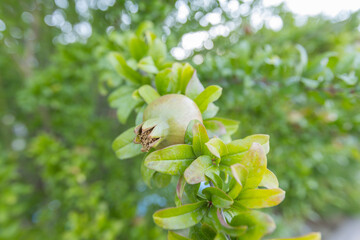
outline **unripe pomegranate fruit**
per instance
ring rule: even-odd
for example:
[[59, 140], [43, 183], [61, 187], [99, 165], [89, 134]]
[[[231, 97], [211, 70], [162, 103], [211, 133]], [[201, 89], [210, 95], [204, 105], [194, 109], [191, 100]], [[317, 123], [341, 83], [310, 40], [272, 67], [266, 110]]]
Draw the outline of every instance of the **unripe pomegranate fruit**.
[[153, 147], [156, 149], [160, 149], [171, 145], [184, 143], [185, 131], [190, 121], [195, 119], [202, 122], [202, 116], [198, 107], [194, 101], [184, 95], [178, 94], [167, 94], [155, 100], [148, 105], [144, 111], [143, 118], [143, 123], [136, 127], [135, 130], [136, 137], [133, 142], [142, 144], [142, 151], [148, 151]]

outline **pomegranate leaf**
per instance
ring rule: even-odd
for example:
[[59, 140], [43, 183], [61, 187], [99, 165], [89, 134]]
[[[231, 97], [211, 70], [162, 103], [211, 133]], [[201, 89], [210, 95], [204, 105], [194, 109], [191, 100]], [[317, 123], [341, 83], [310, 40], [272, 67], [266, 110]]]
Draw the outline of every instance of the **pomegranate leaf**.
[[233, 217], [230, 223], [231, 226], [246, 226], [248, 227], [246, 232], [242, 235], [238, 236], [238, 238], [236, 239], [243, 240], [257, 240], [262, 239], [262, 237], [266, 234], [268, 234], [274, 231], [276, 226], [272, 218], [267, 214], [257, 211], [252, 210], [252, 211], [245, 212], [240, 214]]
[[159, 93], [153, 88], [149, 85], [144, 85], [138, 89], [140, 95], [144, 100], [147, 104], [149, 104], [153, 101], [160, 97]]
[[234, 199], [239, 195], [245, 185], [248, 175], [248, 171], [244, 165], [238, 163], [231, 166], [231, 172], [233, 177], [234, 183], [228, 194], [228, 195]]
[[138, 61], [139, 60], [144, 57], [148, 50], [148, 47], [144, 40], [141, 38], [136, 37], [135, 35], [131, 37], [129, 41], [129, 48], [131, 56]]
[[206, 143], [205, 143], [209, 151], [215, 156], [220, 159], [222, 157], [220, 156], [226, 155], [228, 151], [227, 152], [227, 147], [223, 141], [221, 139], [217, 138], [212, 138]]
[[135, 144], [133, 141], [135, 137], [134, 128], [130, 128], [117, 137], [114, 141], [112, 145], [112, 147], [116, 154], [119, 159], [124, 159], [131, 158], [140, 154], [141, 154], [141, 150], [140, 152], [141, 147], [139, 144]]
[[203, 189], [202, 193], [205, 194], [206, 198], [216, 207], [221, 208], [229, 208], [233, 203], [234, 202], [232, 198], [229, 196], [223, 191], [222, 190], [215, 187], [208, 187], [204, 189]]
[[224, 156], [222, 158], [222, 164], [224, 164], [230, 166], [233, 164], [237, 163], [243, 158], [254, 142], [256, 142], [262, 145], [266, 153], [270, 152], [269, 151], [269, 135], [257, 134], [256, 135], [252, 135], [242, 139], [235, 140], [227, 144], [228, 153]]
[[183, 236], [176, 233], [172, 231], [169, 231], [168, 234], [167, 239], [170, 240], [191, 240], [188, 238]]
[[116, 70], [116, 71], [128, 81], [133, 84], [142, 84], [144, 78], [143, 78], [141, 74], [136, 71], [127, 64], [125, 59], [118, 53], [112, 53], [110, 56], [112, 61], [111, 62], [113, 63]]
[[209, 104], [217, 100], [218, 100], [221, 95], [222, 91], [222, 88], [216, 85], [212, 85], [208, 87], [195, 98], [194, 100], [197, 104], [199, 108], [202, 113], [208, 108]]
[[212, 166], [212, 161], [210, 157], [205, 155], [199, 157], [191, 163], [189, 167], [185, 170], [184, 175], [185, 178], [187, 183], [192, 184], [196, 184], [201, 182], [206, 181], [205, 174], [208, 168]]
[[204, 126], [201, 122], [197, 121], [194, 125], [192, 129], [193, 133], [193, 149], [196, 156], [200, 156], [208, 153], [207, 147], [206, 147], [205, 143], [209, 141], [209, 138], [207, 134], [206, 130]]
[[159, 72], [153, 60], [150, 56], [149, 56], [142, 58], [138, 63], [138, 68], [142, 70], [147, 73], [151, 74], [155, 74]]
[[154, 222], [159, 226], [165, 229], [175, 230], [188, 228], [199, 223], [205, 214], [207, 207], [206, 208], [207, 201], [202, 201], [196, 203], [184, 205], [183, 206], [163, 209], [156, 212], [153, 215]]
[[279, 183], [277, 178], [275, 174], [271, 171], [268, 169], [267, 168], [259, 185], [260, 186], [265, 187], [269, 189], [277, 188], [279, 187]]
[[196, 72], [195, 70], [192, 76], [192, 77], [188, 83], [185, 90], [185, 95], [194, 100], [200, 93], [204, 91], [204, 88], [197, 76]]
[[173, 175], [178, 175], [182, 174], [189, 165], [196, 157], [192, 150], [192, 146], [184, 144], [179, 144], [177, 145], [173, 145], [153, 152], [148, 155], [145, 159], [145, 166], [151, 169], [158, 171], [162, 173]]
[[271, 240], [321, 240], [321, 233], [317, 232], [313, 232], [315, 233], [311, 233], [300, 237], [288, 238], [284, 238], [268, 239]]
[[279, 188], [275, 188], [277, 189], [249, 189], [242, 191], [236, 200], [236, 201], [242, 205], [248, 208], [252, 209], [263, 208], [272, 207], [277, 205], [281, 203], [285, 197], [285, 191]]

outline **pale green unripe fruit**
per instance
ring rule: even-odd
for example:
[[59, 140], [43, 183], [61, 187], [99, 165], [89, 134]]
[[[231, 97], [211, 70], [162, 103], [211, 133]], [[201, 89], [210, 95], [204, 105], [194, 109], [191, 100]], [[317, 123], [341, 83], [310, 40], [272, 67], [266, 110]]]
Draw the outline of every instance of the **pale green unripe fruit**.
[[194, 101], [184, 95], [178, 94], [167, 94], [155, 100], [148, 105], [144, 111], [143, 119], [143, 123], [135, 130], [138, 137], [135, 142], [143, 144], [143, 151], [148, 151], [151, 147], [155, 147], [157, 150], [171, 145], [184, 143], [185, 134], [187, 127], [191, 120], [198, 120], [202, 123], [202, 116], [198, 107]]

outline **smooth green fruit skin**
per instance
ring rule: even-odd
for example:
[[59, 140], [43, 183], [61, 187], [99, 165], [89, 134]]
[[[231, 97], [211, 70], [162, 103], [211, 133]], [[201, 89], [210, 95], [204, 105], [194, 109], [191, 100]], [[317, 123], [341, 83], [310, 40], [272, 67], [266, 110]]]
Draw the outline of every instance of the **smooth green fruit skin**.
[[168, 134], [165, 138], [155, 149], [160, 149], [171, 145], [184, 143], [185, 132], [188, 125], [190, 121], [194, 119], [198, 120], [202, 123], [202, 116], [200, 111], [198, 107], [194, 101], [187, 97], [183, 95], [179, 94], [169, 94], [161, 97], [157, 99], [150, 103], [144, 111], [143, 120], [144, 121], [154, 118], [159, 118], [167, 122], [169, 126]]

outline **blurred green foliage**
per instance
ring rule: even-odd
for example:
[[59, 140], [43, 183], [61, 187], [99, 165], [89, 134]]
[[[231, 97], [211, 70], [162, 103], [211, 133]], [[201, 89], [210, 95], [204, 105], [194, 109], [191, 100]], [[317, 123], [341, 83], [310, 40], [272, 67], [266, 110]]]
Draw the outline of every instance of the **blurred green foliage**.
[[[126, 60], [132, 58], [126, 40], [137, 27], [144, 20], [152, 20], [154, 29], [166, 41], [169, 50], [181, 44], [181, 38], [186, 32], [211, 31], [212, 24], [200, 24], [201, 18], [208, 13], [223, 9], [223, 5], [215, 1], [185, 3], [190, 11], [187, 19], [178, 21], [176, 16], [181, 1], [118, 1], [106, 6], [97, 1], [84, 12], [71, 1], [66, 8], [60, 7], [62, 1], [22, 1], [2, 0], [0, 8], [0, 18], [7, 28], [0, 35], [0, 239], [165, 239], [165, 232], [154, 226], [150, 214], [172, 202], [174, 193], [167, 189], [148, 189], [140, 177], [140, 159], [119, 162], [111, 149], [111, 143], [118, 133], [133, 125], [136, 116], [131, 115], [127, 126], [119, 126], [115, 112], [108, 107], [107, 99], [103, 95], [123, 81], [108, 62], [107, 54], [112, 51], [122, 52]], [[240, 138], [257, 132], [271, 135], [271, 146], [269, 167], [278, 177], [281, 186], [287, 193], [286, 200], [278, 207], [287, 222], [323, 221], [358, 213], [360, 204], [360, 152], [359, 78], [360, 74], [359, 37], [359, 13], [354, 13], [346, 19], [329, 19], [320, 16], [308, 18], [304, 25], [299, 25], [296, 17], [281, 6], [266, 10], [282, 17], [283, 27], [279, 32], [264, 27], [256, 31], [250, 24], [251, 13], [259, 8], [259, 1], [240, 3], [249, 7], [249, 12], [243, 15], [229, 14], [223, 10], [222, 23], [235, 22], [235, 28], [227, 35], [212, 38], [213, 47], [202, 47], [189, 52], [184, 60], [192, 60], [204, 85], [219, 84], [225, 89], [218, 103], [221, 107], [220, 115], [241, 121], [240, 128], [235, 137]], [[74, 30], [76, 24], [87, 21], [91, 26], [92, 36], [88, 39]], [[50, 24], [49, 19], [57, 11], [72, 27], [70, 32], [62, 25]], [[78, 43], [70, 43], [74, 38]]]

